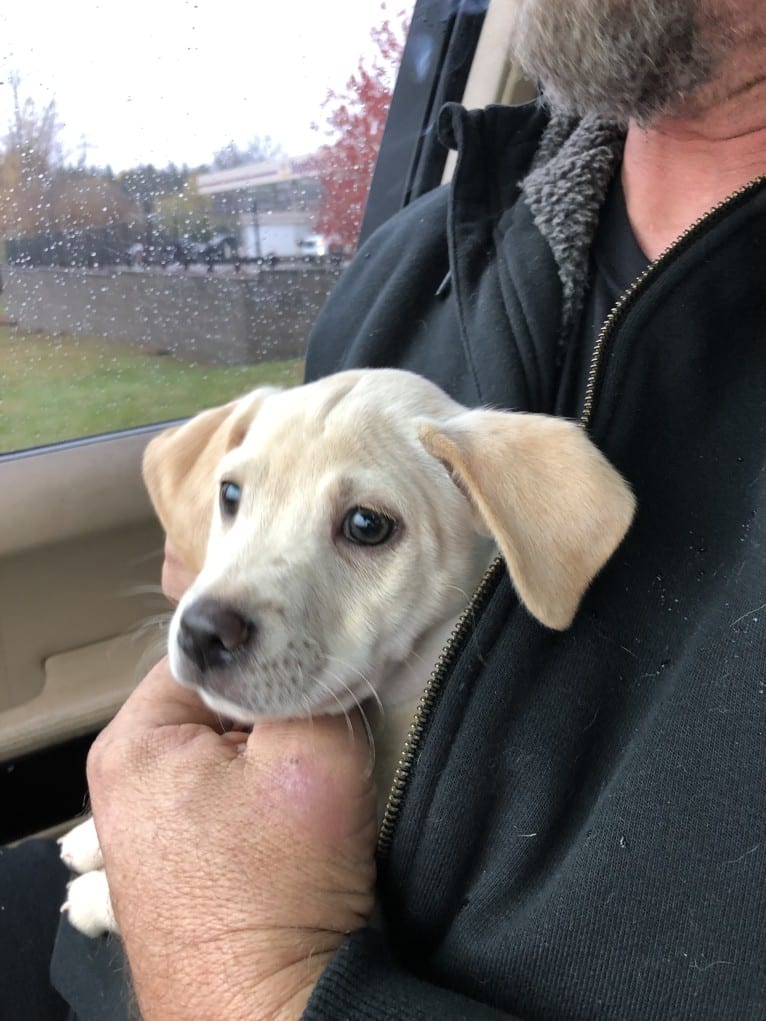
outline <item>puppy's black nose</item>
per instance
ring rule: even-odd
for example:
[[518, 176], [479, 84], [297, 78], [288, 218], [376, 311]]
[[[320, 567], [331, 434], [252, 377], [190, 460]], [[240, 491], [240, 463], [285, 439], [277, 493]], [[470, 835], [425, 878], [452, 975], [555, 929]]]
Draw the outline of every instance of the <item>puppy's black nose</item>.
[[182, 651], [202, 670], [225, 667], [232, 663], [236, 654], [244, 650], [253, 640], [256, 630], [254, 623], [241, 615], [236, 609], [211, 598], [201, 598], [192, 603], [184, 612], [179, 623], [178, 643]]

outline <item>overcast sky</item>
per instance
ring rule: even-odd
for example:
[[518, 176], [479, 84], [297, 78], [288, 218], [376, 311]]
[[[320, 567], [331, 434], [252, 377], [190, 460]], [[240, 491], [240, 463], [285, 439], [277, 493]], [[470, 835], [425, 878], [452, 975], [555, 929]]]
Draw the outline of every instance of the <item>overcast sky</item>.
[[[380, 0], [251, 0], [246, 6], [224, 0], [133, 0], [129, 3], [89, 0], [9, 2], [0, 9], [0, 80], [0, 134], [5, 134], [13, 112], [8, 77], [15, 72], [21, 77], [21, 96], [30, 95], [41, 104], [54, 97], [65, 128], [62, 136], [70, 161], [75, 161], [87, 143], [87, 163], [120, 170], [143, 163], [204, 164], [231, 139], [243, 146], [255, 136], [269, 135], [291, 156], [313, 151], [323, 140], [310, 126], [321, 117], [320, 105], [329, 87], [341, 88], [362, 53], [370, 49], [369, 32], [385, 18]], [[387, 6], [394, 11], [412, 7], [412, 0], [395, 0]]]

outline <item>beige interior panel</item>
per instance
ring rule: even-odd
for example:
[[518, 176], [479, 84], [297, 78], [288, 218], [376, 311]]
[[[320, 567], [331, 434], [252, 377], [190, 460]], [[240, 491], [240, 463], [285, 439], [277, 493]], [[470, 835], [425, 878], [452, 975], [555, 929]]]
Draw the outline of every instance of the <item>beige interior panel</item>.
[[[149, 617], [167, 606], [158, 591], [161, 563], [162, 535], [158, 527], [151, 522], [26, 552], [0, 561], [0, 646], [0, 710], [31, 700], [43, 690], [46, 660], [134, 630]], [[155, 594], [146, 590], [154, 586]]]
[[163, 637], [158, 628], [151, 631], [118, 637], [48, 658], [44, 665], [44, 681], [42, 690], [30, 700], [0, 713], [0, 744], [3, 759], [7, 760], [86, 734], [102, 727], [113, 715], [148, 668], [164, 652]]
[[5, 458], [0, 463], [0, 762], [79, 735], [103, 725], [139, 677], [147, 661], [146, 645], [157, 644], [156, 616], [169, 610], [159, 588], [163, 537], [141, 482], [140, 463], [143, 448], [155, 429]]
[[28, 549], [149, 519], [153, 513], [141, 479], [140, 468], [142, 453], [148, 441], [161, 430], [153, 427], [115, 436], [100, 437], [0, 457], [0, 557]]

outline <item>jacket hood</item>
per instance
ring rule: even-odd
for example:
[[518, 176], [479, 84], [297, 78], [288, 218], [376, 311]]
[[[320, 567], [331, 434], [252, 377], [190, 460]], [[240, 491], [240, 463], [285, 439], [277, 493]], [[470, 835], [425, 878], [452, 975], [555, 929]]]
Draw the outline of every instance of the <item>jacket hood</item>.
[[514, 198], [506, 192], [509, 187], [520, 192], [536, 227], [551, 249], [562, 288], [561, 339], [566, 337], [576, 321], [583, 301], [589, 251], [598, 225], [599, 212], [623, 151], [624, 129], [594, 117], [580, 119], [558, 113], [551, 114], [536, 102], [517, 107], [491, 106], [484, 110], [467, 111], [457, 104], [447, 104], [440, 115], [439, 132], [442, 143], [459, 151], [482, 136], [487, 163], [503, 169], [495, 191], [502, 194], [506, 208]]

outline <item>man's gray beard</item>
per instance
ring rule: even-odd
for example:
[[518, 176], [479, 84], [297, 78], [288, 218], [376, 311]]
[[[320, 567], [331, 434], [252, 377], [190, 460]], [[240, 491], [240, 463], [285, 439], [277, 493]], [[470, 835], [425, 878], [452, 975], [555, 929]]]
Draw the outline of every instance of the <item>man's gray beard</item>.
[[538, 81], [550, 107], [582, 116], [592, 113], [613, 123], [627, 124], [630, 119], [644, 125], [660, 114], [672, 113], [691, 92], [714, 76], [721, 53], [713, 53], [699, 33], [699, 0], [521, 0], [512, 47], [525, 70]]

